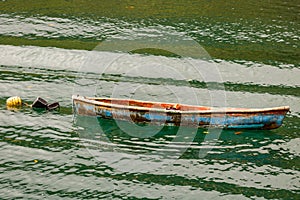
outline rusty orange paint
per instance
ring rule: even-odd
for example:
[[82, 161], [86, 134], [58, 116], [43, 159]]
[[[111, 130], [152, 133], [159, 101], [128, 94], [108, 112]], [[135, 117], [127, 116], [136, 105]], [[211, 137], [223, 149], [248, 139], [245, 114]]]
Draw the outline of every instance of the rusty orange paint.
[[[77, 96], [72, 96], [74, 113], [80, 115], [94, 116], [102, 118], [128, 121], [136, 123], [150, 123], [154, 125], [179, 126], [185, 126], [210, 127], [230, 129], [272, 129], [280, 127], [285, 116], [289, 110], [288, 106], [277, 107], [273, 108], [255, 109], [233, 108], [216, 108], [181, 104], [175, 103], [168, 103], [144, 101], [127, 99], [97, 98]], [[237, 135], [242, 132], [236, 132]]]

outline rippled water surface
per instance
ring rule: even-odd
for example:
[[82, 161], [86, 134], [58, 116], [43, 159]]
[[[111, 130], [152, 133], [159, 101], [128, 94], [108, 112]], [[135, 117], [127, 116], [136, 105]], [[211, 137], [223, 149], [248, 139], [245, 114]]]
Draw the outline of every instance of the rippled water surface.
[[[157, 1], [49, 1], [8, 1], [0, 1], [0, 73], [0, 199], [185, 199], [299, 199], [300, 179], [300, 141], [299, 137], [300, 121], [300, 106], [299, 1]], [[125, 122], [116, 122], [112, 120], [73, 116], [71, 98], [73, 94], [110, 97], [115, 96], [138, 99], [208, 105], [214, 105], [214, 98], [221, 99], [223, 104], [230, 107], [254, 107], [259, 108], [288, 105], [291, 109], [280, 128], [270, 131], [222, 130], [148, 126], [140, 126]], [[25, 103], [30, 103], [39, 95], [50, 102], [59, 101], [61, 110], [50, 112], [33, 110], [27, 107], [11, 110], [5, 107], [7, 97], [20, 95]], [[191, 44], [196, 44], [204, 48], [205, 60], [191, 56], [187, 58], [157, 49], [151, 49], [135, 52], [133, 47], [139, 47], [170, 36], [182, 39], [163, 46], [175, 51], [179, 46], [184, 56], [193, 51]], [[200, 73], [196, 73], [192, 66], [196, 66]], [[218, 76], [208, 77], [215, 72]], [[105, 41], [118, 41], [111, 44]], [[129, 53], [123, 49], [134, 50]]]

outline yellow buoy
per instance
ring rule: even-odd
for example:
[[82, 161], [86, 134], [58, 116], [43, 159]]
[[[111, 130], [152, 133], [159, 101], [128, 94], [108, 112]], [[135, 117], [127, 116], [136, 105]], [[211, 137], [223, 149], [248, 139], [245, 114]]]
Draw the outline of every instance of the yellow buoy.
[[18, 96], [13, 96], [15, 97], [11, 97], [6, 100], [6, 106], [9, 107], [18, 107], [22, 106], [22, 101], [20, 97]]

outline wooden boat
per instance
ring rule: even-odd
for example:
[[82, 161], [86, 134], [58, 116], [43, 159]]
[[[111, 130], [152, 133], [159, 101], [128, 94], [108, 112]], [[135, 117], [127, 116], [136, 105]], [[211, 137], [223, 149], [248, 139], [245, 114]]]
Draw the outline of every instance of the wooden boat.
[[289, 110], [288, 106], [270, 108], [258, 109], [230, 108], [218, 108], [171, 103], [154, 102], [125, 99], [103, 98], [97, 98], [78, 96], [72, 96], [74, 114], [89, 116], [94, 116], [107, 119], [122, 120], [137, 123], [156, 125], [173, 126], [183, 126], [208, 127], [224, 128], [229, 129], [274, 129], [280, 127], [286, 114]]

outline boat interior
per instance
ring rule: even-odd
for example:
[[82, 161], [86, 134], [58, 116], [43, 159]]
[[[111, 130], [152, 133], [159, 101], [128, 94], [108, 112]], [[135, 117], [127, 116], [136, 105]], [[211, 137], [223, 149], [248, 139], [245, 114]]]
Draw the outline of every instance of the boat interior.
[[157, 102], [141, 101], [137, 100], [121, 99], [115, 99], [95, 98], [89, 98], [90, 100], [94, 100], [100, 102], [104, 102], [104, 103], [121, 105], [128, 106], [143, 107], [150, 108], [154, 108], [170, 110], [192, 111], [198, 110], [200, 111], [207, 110], [211, 110], [211, 107], [199, 106], [188, 105], [175, 103], [167, 103]]

